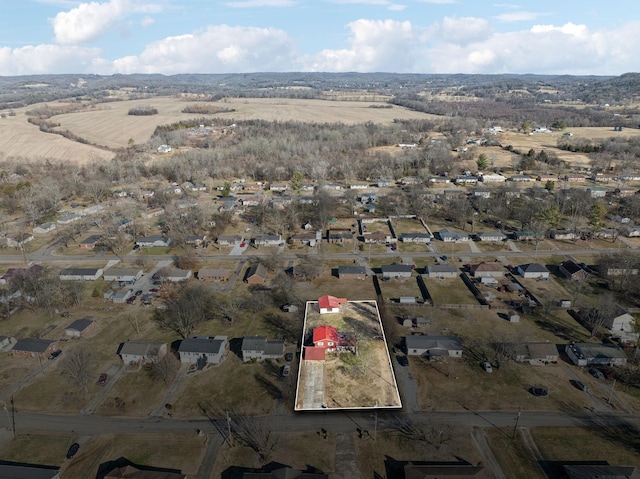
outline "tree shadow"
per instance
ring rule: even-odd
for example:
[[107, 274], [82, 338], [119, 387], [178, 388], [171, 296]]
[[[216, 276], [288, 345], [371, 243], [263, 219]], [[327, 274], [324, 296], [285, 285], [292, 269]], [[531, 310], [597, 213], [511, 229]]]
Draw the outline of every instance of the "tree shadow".
[[105, 476], [115, 469], [127, 467], [133, 467], [141, 471], [158, 472], [178, 474], [181, 474], [181, 471], [177, 469], [162, 468], [149, 466], [145, 466], [134, 463], [122, 456], [115, 460], [106, 462], [99, 465], [96, 479], [104, 479]]

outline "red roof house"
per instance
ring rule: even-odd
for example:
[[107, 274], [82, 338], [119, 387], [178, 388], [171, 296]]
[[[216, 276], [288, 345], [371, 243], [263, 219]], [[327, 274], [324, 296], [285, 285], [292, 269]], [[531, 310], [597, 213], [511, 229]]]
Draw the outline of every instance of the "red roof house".
[[339, 345], [340, 339], [337, 328], [328, 325], [324, 325], [314, 328], [313, 333], [313, 343], [316, 348], [324, 348], [330, 351], [333, 351]]
[[336, 313], [340, 312], [340, 305], [348, 303], [346, 298], [338, 298], [329, 295], [325, 295], [318, 299], [318, 303], [320, 314], [331, 313]]

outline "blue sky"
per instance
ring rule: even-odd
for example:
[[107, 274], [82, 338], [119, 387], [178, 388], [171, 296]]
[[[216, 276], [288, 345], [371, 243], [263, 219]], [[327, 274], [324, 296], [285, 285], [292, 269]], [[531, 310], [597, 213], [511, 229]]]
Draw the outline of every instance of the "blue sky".
[[58, 0], [3, 0], [0, 9], [0, 75], [15, 75], [49, 73], [99, 74], [128, 73], [237, 73], [263, 71], [289, 71], [435, 73], [513, 73], [615, 75], [640, 70], [640, 10], [629, 0], [608, 1], [557, 1], [543, 0], [514, 3], [492, 3], [475, 0], [98, 0], [91, 1]]

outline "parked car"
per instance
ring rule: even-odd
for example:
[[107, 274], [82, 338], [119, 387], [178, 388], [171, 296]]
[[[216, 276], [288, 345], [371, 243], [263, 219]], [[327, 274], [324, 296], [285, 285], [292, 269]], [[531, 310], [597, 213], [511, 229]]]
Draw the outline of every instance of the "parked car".
[[135, 304], [137, 296], [133, 296], [129, 298], [128, 297], [127, 302], [129, 304]]
[[548, 395], [548, 391], [546, 388], [538, 386], [534, 386], [529, 389], [529, 392], [533, 395], [537, 397], [547, 397]]
[[492, 366], [490, 362], [486, 361], [485, 361], [481, 363], [481, 365], [484, 371], [488, 373], [492, 373]]
[[401, 366], [408, 366], [408, 359], [406, 356], [402, 355], [397, 355], [396, 358], [398, 362]]
[[61, 350], [55, 350], [48, 356], [48, 360], [53, 360], [57, 358], [62, 352]]
[[138, 290], [135, 292], [135, 296], [139, 296], [143, 294], [143, 290]]
[[290, 373], [290, 369], [291, 369], [290, 365], [287, 364], [283, 366], [282, 371], [282, 375], [283, 377], [287, 377]]
[[108, 377], [109, 376], [105, 373], [101, 373], [97, 381], [97, 385], [101, 385], [102, 386], [106, 384]]
[[570, 382], [573, 386], [582, 391], [588, 392], [588, 386], [584, 383], [581, 381], [571, 379]]
[[152, 288], [148, 291], [151, 293], [155, 293], [159, 292], [159, 289], [155, 288]]
[[603, 380], [605, 379], [605, 375], [598, 369], [594, 368], [589, 368], [588, 371], [593, 377], [597, 379]]
[[605, 379], [610, 380], [614, 378], [613, 373], [613, 371], [607, 367], [603, 367], [598, 369], [602, 372], [603, 376], [604, 374]]
[[66, 455], [66, 458], [69, 459], [73, 458], [79, 449], [79, 447], [80, 447], [78, 443], [73, 443], [69, 448]]
[[287, 362], [291, 362], [293, 359], [293, 353], [286, 353], [284, 357], [285, 361]]

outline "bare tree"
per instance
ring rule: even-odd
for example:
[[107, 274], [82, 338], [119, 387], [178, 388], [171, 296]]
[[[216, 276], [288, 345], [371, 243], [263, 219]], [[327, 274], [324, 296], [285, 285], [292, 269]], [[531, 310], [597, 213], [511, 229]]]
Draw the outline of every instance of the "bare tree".
[[270, 461], [271, 454], [279, 442], [280, 434], [273, 431], [265, 417], [260, 417], [240, 416], [238, 415], [232, 418], [234, 437], [240, 444], [250, 448], [259, 455], [259, 459], [261, 463], [266, 463]]
[[182, 337], [183, 339], [189, 337], [198, 324], [210, 317], [210, 306], [209, 293], [203, 285], [197, 284], [192, 284], [186, 286], [179, 290], [171, 297], [165, 301], [166, 308], [164, 311], [156, 310], [153, 318], [156, 323], [162, 327], [173, 331]]
[[61, 374], [74, 386], [86, 392], [88, 391], [88, 384], [93, 373], [91, 366], [91, 354], [89, 350], [83, 346], [79, 346], [69, 351], [64, 357], [61, 363]]
[[164, 355], [161, 359], [147, 364], [145, 369], [150, 378], [155, 381], [161, 381], [166, 384], [174, 371], [176, 366], [176, 357], [170, 353]]

